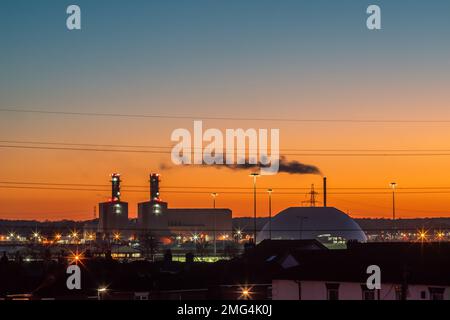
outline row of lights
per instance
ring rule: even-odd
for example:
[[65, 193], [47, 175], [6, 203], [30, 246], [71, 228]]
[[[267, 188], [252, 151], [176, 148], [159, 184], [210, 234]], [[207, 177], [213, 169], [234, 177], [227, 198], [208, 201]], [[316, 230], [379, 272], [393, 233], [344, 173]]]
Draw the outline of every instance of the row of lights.
[[[191, 240], [195, 242], [199, 240], [204, 238], [205, 236], [202, 234], [197, 233], [193, 233], [191, 237]], [[219, 236], [219, 240], [228, 240], [230, 237], [230, 235], [226, 233], [224, 233]], [[234, 234], [236, 237], [240, 238], [243, 234], [242, 230], [238, 229], [237, 229]], [[182, 236], [180, 235], [176, 237], [176, 240], [182, 240]]]
[[[417, 232], [417, 236], [419, 240], [426, 240], [429, 238], [428, 231], [422, 230]], [[13, 233], [11, 233], [7, 236], [1, 238], [6, 240], [21, 239], [20, 235]], [[203, 238], [203, 234], [194, 233], [191, 238], [195, 242]], [[435, 236], [437, 240], [443, 240], [445, 237], [445, 233], [441, 231], [438, 231]], [[35, 239], [39, 240], [42, 238], [39, 232], [33, 232], [32, 237]], [[67, 236], [73, 239], [78, 239], [79, 236], [77, 232], [73, 232]], [[116, 240], [121, 240], [121, 233], [114, 233], [113, 237], [115, 241]], [[54, 237], [55, 241], [58, 241], [62, 239], [62, 234], [58, 233]], [[242, 230], [239, 229], [235, 231], [235, 236], [241, 237], [243, 233], [242, 234]], [[229, 234], [222, 234], [220, 237], [221, 240], [225, 240], [229, 238]], [[91, 233], [87, 235], [88, 240], [94, 240], [95, 234]], [[177, 236], [177, 240], [181, 240], [181, 236]], [[407, 235], [403, 234], [401, 235], [404, 237]]]
[[[18, 240], [22, 238], [20, 235], [13, 232], [11, 232], [5, 237], [0, 238], [3, 240], [9, 240], [14, 241], [12, 240], [18, 239]], [[31, 234], [31, 238], [37, 241], [46, 240], [41, 234], [40, 232], [36, 231], [35, 231]], [[73, 239], [77, 240], [80, 236], [78, 232], [77, 231], [73, 231], [69, 233], [68, 232], [67, 236], [69, 239]], [[54, 241], [59, 241], [63, 238], [63, 234], [59, 233], [54, 234]], [[95, 234], [93, 233], [87, 233], [86, 236], [88, 240], [94, 240], [95, 238]], [[115, 239], [120, 239], [120, 234], [116, 234], [114, 235]]]

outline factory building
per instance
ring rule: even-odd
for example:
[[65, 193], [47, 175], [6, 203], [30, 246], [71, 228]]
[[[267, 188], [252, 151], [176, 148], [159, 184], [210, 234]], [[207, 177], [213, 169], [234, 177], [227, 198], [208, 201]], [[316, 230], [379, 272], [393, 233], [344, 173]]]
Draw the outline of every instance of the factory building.
[[315, 207], [315, 193], [313, 188], [311, 191], [310, 207], [292, 207], [284, 209], [271, 219], [271, 221], [267, 222], [257, 236], [257, 243], [267, 239], [276, 240], [317, 240], [330, 247], [344, 245], [350, 240], [355, 240], [359, 242], [367, 242], [367, 236], [357, 223], [348, 215], [336, 208], [327, 206], [327, 180], [325, 176], [323, 179], [323, 207]]
[[128, 216], [128, 203], [120, 200], [121, 193], [120, 192], [120, 182], [121, 184], [120, 174], [115, 173], [111, 175], [112, 194], [108, 202], [99, 203], [99, 221], [97, 233], [97, 239], [109, 240], [115, 237], [126, 237], [130, 234]]
[[273, 217], [271, 224], [268, 222], [259, 233], [257, 237], [257, 243], [266, 239], [279, 240], [317, 240], [324, 244], [341, 244], [345, 245], [348, 240], [356, 240], [360, 242], [366, 242], [367, 238], [365, 234], [357, 223], [353, 219], [343, 212], [333, 207], [291, 207], [283, 210]]
[[223, 239], [231, 236], [232, 230], [232, 210], [224, 208], [179, 208], [173, 209], [168, 207], [168, 204], [160, 199], [160, 189], [159, 191], [160, 178], [159, 174], [152, 173], [150, 176], [150, 201], [144, 202], [138, 204], [138, 228], [141, 234], [150, 234], [156, 236], [173, 236], [190, 237], [194, 235], [201, 235], [208, 239]]

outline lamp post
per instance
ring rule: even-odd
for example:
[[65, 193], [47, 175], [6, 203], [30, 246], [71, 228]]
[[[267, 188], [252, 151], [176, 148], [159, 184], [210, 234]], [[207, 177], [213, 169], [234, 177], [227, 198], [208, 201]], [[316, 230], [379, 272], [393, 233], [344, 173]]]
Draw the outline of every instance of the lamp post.
[[258, 173], [251, 173], [249, 176], [253, 178], [253, 200], [254, 222], [253, 242], [256, 246], [256, 232], [257, 234], [256, 227], [256, 179], [261, 175]]
[[98, 300], [103, 300], [101, 299], [103, 294], [104, 293], [107, 291], [107, 288], [105, 287], [101, 287], [97, 289], [97, 294]]
[[273, 189], [269, 188], [267, 191], [269, 196], [269, 238], [271, 241], [272, 235], [272, 195]]
[[392, 189], [392, 220], [393, 234], [394, 232], [393, 236], [394, 238], [395, 230], [395, 221], [396, 217], [395, 208], [395, 190], [397, 185], [396, 182], [392, 182], [391, 181], [390, 186]]
[[[213, 215], [214, 227], [213, 233], [214, 251], [214, 255], [215, 257], [217, 252], [216, 239], [216, 215], [215, 211], [213, 211]], [[213, 199], [213, 209], [217, 208], [216, 207], [216, 198], [218, 195], [218, 193], [214, 192], [215, 193], [211, 193], [211, 195]]]
[[390, 186], [392, 189], [392, 217], [393, 221], [394, 221], [396, 217], [395, 216], [395, 190], [397, 185], [396, 182], [392, 182], [391, 181]]
[[213, 207], [215, 210], [216, 206], [216, 198], [219, 194], [215, 192], [213, 193], [211, 193], [211, 195], [213, 199]]

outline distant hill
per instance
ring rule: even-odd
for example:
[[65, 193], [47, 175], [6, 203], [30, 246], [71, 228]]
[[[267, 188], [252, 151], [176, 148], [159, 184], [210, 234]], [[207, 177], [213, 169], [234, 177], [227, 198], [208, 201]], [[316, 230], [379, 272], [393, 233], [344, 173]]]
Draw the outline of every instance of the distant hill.
[[[422, 229], [450, 229], [450, 218], [417, 218], [415, 219], [397, 219], [395, 222], [395, 227], [398, 229], [413, 230]], [[392, 219], [369, 219], [354, 219], [360, 226], [364, 230], [384, 229], [384, 230], [392, 228], [393, 224]]]
[[49, 221], [23, 220], [0, 220], [0, 233], [15, 232], [24, 233], [28, 233], [32, 231], [37, 229], [45, 233], [46, 231], [50, 232], [68, 230], [81, 230], [85, 224], [90, 223], [96, 223], [99, 221], [97, 220], [76, 221], [68, 220], [53, 221]]
[[[413, 230], [422, 229], [446, 229], [450, 230], [450, 218], [419, 218], [415, 219], [399, 219], [395, 221], [395, 227], [398, 229]], [[375, 219], [365, 218], [363, 219], [354, 219], [364, 231], [377, 230], [389, 230], [393, 228], [393, 223], [391, 219]], [[249, 217], [233, 218], [233, 229], [253, 230], [253, 218]], [[268, 220], [268, 218], [257, 218], [257, 231], [261, 230]]]

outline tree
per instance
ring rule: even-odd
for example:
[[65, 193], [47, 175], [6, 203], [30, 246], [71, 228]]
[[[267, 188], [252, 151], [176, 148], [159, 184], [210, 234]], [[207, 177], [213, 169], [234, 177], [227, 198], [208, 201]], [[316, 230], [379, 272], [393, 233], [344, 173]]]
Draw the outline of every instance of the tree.
[[152, 234], [149, 232], [142, 235], [141, 240], [141, 244], [143, 247], [145, 257], [151, 259], [149, 260], [154, 261], [154, 257], [157, 252], [160, 245], [160, 243], [156, 237]]

